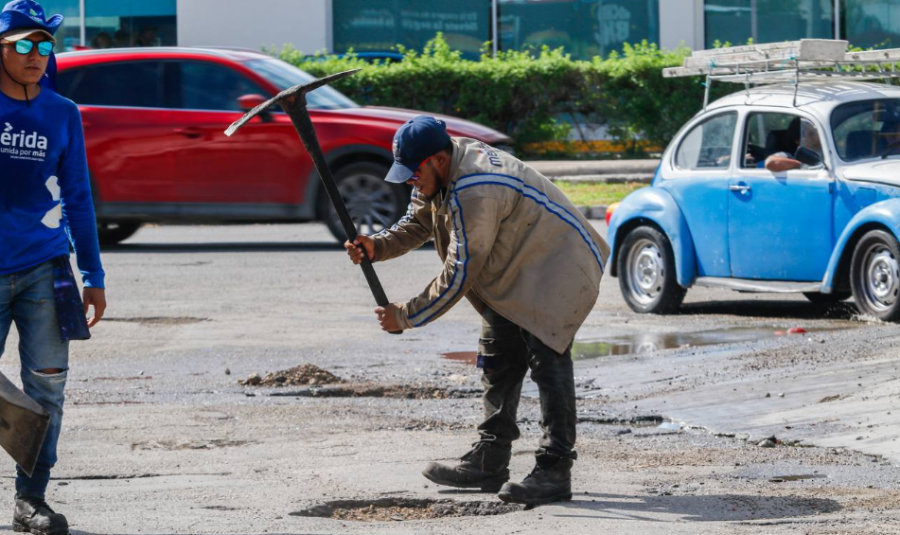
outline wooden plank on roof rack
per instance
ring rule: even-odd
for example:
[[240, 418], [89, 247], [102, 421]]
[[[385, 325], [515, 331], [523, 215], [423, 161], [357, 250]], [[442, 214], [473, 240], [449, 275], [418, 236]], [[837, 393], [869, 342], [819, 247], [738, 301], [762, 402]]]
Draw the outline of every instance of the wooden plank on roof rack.
[[853, 52], [846, 52], [844, 60], [846, 62], [882, 62], [895, 62], [900, 61], [900, 48], [894, 48], [892, 49], [876, 50]]
[[739, 53], [759, 51], [765, 51], [793, 46], [799, 46], [799, 41], [785, 41], [783, 42], [771, 43], [715, 48], [692, 51], [691, 57], [697, 57], [715, 55], [723, 53]]
[[887, 78], [900, 78], [900, 73], [856, 72], [807, 71], [802, 71], [798, 74], [794, 71], [771, 71], [755, 73], [736, 75], [723, 75], [713, 76], [714, 80], [718, 82], [744, 83], [763, 84], [792, 83], [797, 80], [801, 82], [848, 79], [853, 80], [879, 80]]
[[768, 62], [774, 67], [779, 62], [795, 60], [801, 62], [815, 61], [820, 62], [839, 62], [844, 60], [847, 47], [847, 41], [836, 40], [802, 39], [804, 40], [765, 45], [722, 48], [711, 51], [706, 51], [701, 55], [695, 55], [685, 58], [684, 68], [700, 68], [738, 66], [742, 67], [759, 65], [764, 66]]

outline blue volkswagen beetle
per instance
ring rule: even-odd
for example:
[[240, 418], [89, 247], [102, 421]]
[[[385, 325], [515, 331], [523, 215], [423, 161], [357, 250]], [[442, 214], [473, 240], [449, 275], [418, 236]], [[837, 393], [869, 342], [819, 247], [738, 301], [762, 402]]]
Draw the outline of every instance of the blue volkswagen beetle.
[[[712, 286], [752, 292], [801, 293], [814, 303], [840, 302], [852, 296], [861, 312], [888, 322], [900, 319], [900, 112], [900, 88], [885, 83], [832, 81], [764, 86], [733, 94], [708, 105], [683, 127], [666, 149], [651, 186], [635, 191], [622, 201], [610, 219], [609, 234], [612, 250], [612, 274], [618, 277], [623, 297], [634, 311], [646, 313], [665, 313], [677, 310], [690, 286]], [[803, 162], [801, 167], [784, 171], [767, 169], [766, 159], [785, 155]]]

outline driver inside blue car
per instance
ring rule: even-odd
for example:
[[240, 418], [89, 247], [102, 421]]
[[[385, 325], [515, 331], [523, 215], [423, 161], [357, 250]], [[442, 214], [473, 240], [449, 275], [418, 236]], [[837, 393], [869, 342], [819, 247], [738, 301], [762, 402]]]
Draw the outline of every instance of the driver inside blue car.
[[815, 168], [821, 165], [823, 161], [821, 141], [817, 130], [813, 124], [807, 120], [797, 117], [791, 121], [788, 130], [792, 139], [796, 145], [796, 149], [792, 152], [781, 151], [768, 156], [764, 163], [765, 168], [772, 172], [781, 172], [796, 169], [804, 169]]

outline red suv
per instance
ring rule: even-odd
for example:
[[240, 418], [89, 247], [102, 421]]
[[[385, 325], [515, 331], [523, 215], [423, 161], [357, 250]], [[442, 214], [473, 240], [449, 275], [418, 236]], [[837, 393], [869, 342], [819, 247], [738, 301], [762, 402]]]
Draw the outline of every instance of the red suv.
[[[78, 104], [82, 115], [101, 243], [112, 244], [130, 237], [144, 222], [247, 222], [324, 220], [338, 240], [344, 235], [315, 170], [287, 115], [277, 109], [254, 119], [232, 138], [224, 136], [225, 129], [245, 112], [284, 89], [313, 80], [310, 75], [280, 60], [253, 51], [187, 48], [143, 48], [60, 53], [58, 91]], [[322, 148], [350, 211], [361, 232], [372, 233], [394, 224], [406, 210], [410, 193], [404, 185], [391, 185], [382, 181], [392, 161], [392, 135], [400, 124], [421, 112], [400, 109], [360, 106], [334, 89], [326, 86], [308, 94], [308, 105]], [[452, 136], [472, 137], [509, 151], [510, 138], [483, 125], [444, 116]]]

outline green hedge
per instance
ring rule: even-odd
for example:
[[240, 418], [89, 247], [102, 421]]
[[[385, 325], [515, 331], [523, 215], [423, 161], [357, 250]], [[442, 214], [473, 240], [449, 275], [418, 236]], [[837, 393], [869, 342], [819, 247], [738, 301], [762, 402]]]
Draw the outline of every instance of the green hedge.
[[[466, 118], [492, 127], [515, 138], [517, 151], [524, 156], [548, 155], [541, 147], [556, 146], [560, 156], [570, 157], [573, 144], [557, 143], [566, 139], [571, 127], [561, 116], [576, 114], [587, 122], [606, 123], [611, 137], [632, 155], [640, 155], [649, 147], [663, 147], [682, 125], [702, 107], [704, 89], [700, 78], [664, 79], [661, 72], [664, 67], [681, 65], [687, 50], [663, 51], [653, 44], [643, 43], [625, 47], [624, 52], [605, 59], [596, 58], [592, 61], [574, 61], [560, 49], [552, 50], [545, 48], [536, 53], [525, 51], [504, 51], [495, 58], [485, 53], [479, 61], [464, 60], [439, 34], [420, 52], [402, 49], [404, 61], [385, 64], [370, 64], [350, 54], [342, 58], [322, 55], [308, 57], [288, 45], [275, 55], [318, 77], [353, 68], [363, 69], [357, 75], [334, 82], [335, 87], [361, 104], [408, 108]], [[718, 97], [725, 88], [720, 86], [714, 93]]]

